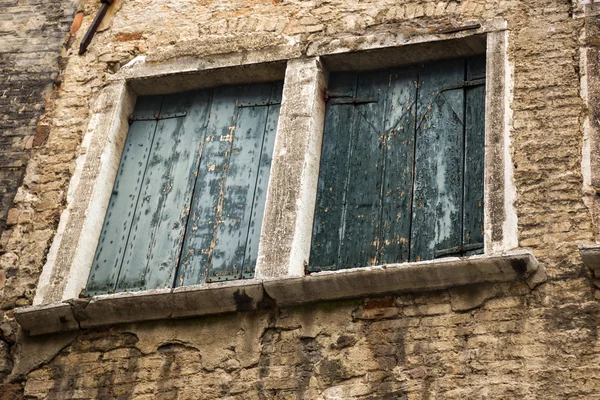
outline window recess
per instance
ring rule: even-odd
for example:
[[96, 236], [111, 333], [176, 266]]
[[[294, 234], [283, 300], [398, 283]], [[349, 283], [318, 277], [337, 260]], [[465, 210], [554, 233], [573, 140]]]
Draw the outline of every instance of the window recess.
[[432, 259], [439, 257], [480, 254], [483, 250], [485, 111], [485, 55], [470, 58], [439, 61], [419, 66], [371, 72], [336, 72], [330, 76], [318, 189], [309, 266], [309, 272]]
[[164, 288], [253, 277], [256, 261], [273, 149], [281, 99], [282, 82], [226, 87], [174, 95], [139, 97], [130, 122], [130, 126], [86, 289], [86, 295]]

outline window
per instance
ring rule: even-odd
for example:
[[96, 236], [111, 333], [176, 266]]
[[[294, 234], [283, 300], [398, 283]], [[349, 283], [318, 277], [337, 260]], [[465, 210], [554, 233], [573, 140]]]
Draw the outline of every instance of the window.
[[93, 263], [86, 290], [88, 295], [126, 291], [162, 288], [253, 277], [256, 260], [282, 91], [282, 82], [224, 87], [176, 95], [139, 97], [136, 104]]
[[477, 254], [483, 251], [484, 243], [483, 225], [485, 120], [485, 56], [441, 61], [420, 66], [370, 72], [333, 72], [330, 77], [317, 198], [309, 266], [311, 272], [408, 261], [426, 260], [444, 256]]
[[[267, 296], [281, 308], [314, 302], [402, 292], [420, 292], [488, 282], [507, 282], [525, 279], [530, 286], [545, 280], [544, 270], [529, 251], [519, 250], [510, 146], [511, 67], [507, 57], [507, 23], [500, 19], [486, 22], [485, 31], [450, 40], [397, 36], [394, 42], [387, 36], [349, 38], [348, 46], [357, 52], [337, 53], [338, 48], [310, 46], [305, 57], [289, 59], [289, 49], [266, 53], [250, 51], [232, 58], [230, 53], [188, 63], [176, 60], [147, 64], [139, 57], [113, 75], [96, 100], [71, 185], [67, 208], [63, 213], [39, 281], [33, 307], [15, 311], [22, 328], [34, 335], [137, 321], [188, 317], [253, 309]], [[306, 269], [317, 271], [481, 252], [481, 240], [485, 241], [485, 256], [349, 271], [342, 273], [305, 275]], [[172, 286], [175, 289], [77, 299], [83, 289], [88, 295]], [[260, 140], [252, 140], [254, 148], [238, 144], [255, 117]], [[216, 86], [281, 80], [285, 78], [280, 111], [281, 84], [251, 85], [230, 89], [204, 90]], [[252, 276], [256, 279], [181, 288], [177, 286]], [[395, 67], [392, 71], [350, 73], [329, 71], [381, 69]], [[153, 95], [194, 89], [204, 91], [173, 96]], [[438, 174], [438, 160], [455, 167]], [[376, 191], [359, 193], [359, 179]], [[141, 249], [135, 261], [127, 262], [134, 245]], [[233, 169], [247, 171], [245, 182]], [[154, 163], [154, 152], [167, 161]], [[466, 60], [440, 61], [461, 55]], [[156, 213], [145, 213], [154, 201]], [[398, 218], [398, 209], [410, 210]], [[409, 195], [397, 188], [402, 182]], [[362, 215], [372, 216], [370, 226]], [[259, 233], [261, 248], [256, 257]], [[141, 154], [136, 166], [131, 160]]]

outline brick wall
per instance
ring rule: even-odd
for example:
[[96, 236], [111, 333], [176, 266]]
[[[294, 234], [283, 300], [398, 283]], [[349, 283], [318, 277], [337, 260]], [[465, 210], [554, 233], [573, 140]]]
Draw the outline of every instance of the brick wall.
[[[25, 171], [33, 149], [41, 146], [45, 143], [50, 127], [42, 118], [45, 112], [52, 107], [52, 101], [60, 85], [60, 54], [65, 36], [71, 25], [75, 8], [74, 1], [68, 0], [50, 2], [33, 0], [0, 0], [0, 236], [4, 231], [7, 223], [12, 226], [28, 219], [29, 214], [11, 210], [16, 192], [23, 182]], [[8, 355], [10, 347], [15, 339], [15, 328], [6, 322], [11, 318], [5, 318], [4, 312], [0, 312], [0, 378], [10, 372], [11, 362]], [[0, 268], [0, 294], [2, 310], [7, 310], [13, 307], [18, 299], [6, 297], [5, 286], [16, 274], [14, 255], [4, 258]], [[8, 250], [0, 244], [0, 255]]]
[[[5, 253], [0, 256], [0, 271], [10, 271], [3, 294], [4, 326], [14, 330], [9, 311], [16, 305], [29, 304], [60, 214], [91, 105], [110, 74], [139, 54], [154, 62], [243, 51], [287, 51], [292, 56], [301, 56], [312, 43], [346, 36], [395, 32], [418, 35], [454, 24], [464, 24], [501, 17], [509, 23], [509, 59], [514, 73], [511, 136], [519, 225], [519, 246], [530, 249], [547, 270], [550, 279], [533, 290], [522, 283], [470, 287], [486, 303], [466, 312], [451, 305], [455, 291], [330, 303], [284, 310], [271, 310], [168, 322], [154, 322], [87, 331], [62, 339], [60, 347], [47, 338], [47, 357], [35, 363], [29, 359], [25, 338], [17, 342], [14, 359], [24, 365], [11, 379], [5, 390], [23, 391], [28, 398], [251, 399], [439, 399], [444, 398], [497, 399], [589, 399], [597, 397], [600, 384], [599, 295], [577, 251], [577, 244], [593, 241], [592, 221], [582, 198], [581, 159], [586, 108], [580, 94], [580, 51], [586, 20], [573, 18], [571, 1], [557, 0], [368, 1], [232, 0], [217, 2], [177, 0], [169, 1], [118, 2], [86, 56], [66, 55], [61, 88], [47, 116], [49, 138], [33, 155], [16, 202], [16, 223], [1, 236]], [[99, 4], [92, 0], [82, 2], [83, 28], [89, 24]], [[80, 30], [73, 45], [77, 45], [84, 32]]]
[[3, 232], [8, 211], [12, 206], [12, 200], [21, 183], [32, 146], [42, 144], [47, 134], [47, 127], [38, 123], [45, 110], [46, 101], [57, 88], [59, 77], [59, 55], [65, 35], [72, 22], [74, 10], [73, 1], [50, 2], [17, 0], [2, 0], [0, 4], [0, 91], [0, 184], [0, 234]]

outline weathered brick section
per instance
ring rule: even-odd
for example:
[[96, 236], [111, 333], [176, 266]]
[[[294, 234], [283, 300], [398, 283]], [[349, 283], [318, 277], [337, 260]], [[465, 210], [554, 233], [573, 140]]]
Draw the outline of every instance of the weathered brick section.
[[[56, 85], [59, 78], [59, 57], [62, 44], [73, 18], [74, 8], [74, 0], [66, 0], [49, 2], [34, 0], [0, 0], [0, 13], [0, 236], [4, 230], [8, 212], [12, 205], [13, 199], [22, 180], [32, 147], [43, 145], [48, 134], [49, 126], [38, 123], [46, 108], [46, 101], [57, 89]], [[18, 222], [18, 218], [9, 218], [8, 223], [12, 225]]]
[[[87, 128], [90, 107], [109, 74], [138, 55], [145, 55], [148, 62], [250, 50], [287, 51], [298, 56], [316, 41], [383, 32], [427, 33], [452, 24], [460, 25], [502, 17], [509, 23], [509, 61], [514, 73], [511, 138], [515, 177], [520, 246], [531, 249], [550, 274], [550, 280], [533, 290], [522, 283], [481, 287], [490, 299], [483, 306], [463, 312], [455, 291], [314, 305], [288, 310], [225, 315], [217, 317], [142, 324], [85, 332], [53, 359], [5, 388], [5, 393], [17, 393], [21, 383], [31, 399], [175, 399], [463, 399], [586, 399], [597, 398], [600, 376], [598, 322], [600, 315], [599, 297], [579, 257], [576, 244], [593, 240], [591, 217], [582, 200], [581, 155], [585, 106], [579, 94], [580, 81], [579, 58], [584, 20], [572, 18], [571, 0], [466, 0], [458, 1], [368, 0], [364, 1], [232, 0], [218, 2], [178, 0], [116, 2], [115, 9], [85, 57], [67, 55], [63, 81], [39, 134], [41, 148], [32, 156], [11, 217], [15, 223], [1, 238], [0, 283], [6, 282], [2, 297], [4, 337], [16, 338], [10, 312], [13, 307], [29, 303], [66, 196], [67, 187], [82, 136]], [[83, 3], [85, 29], [99, 5], [92, 0]], [[12, 369], [10, 361], [0, 365], [0, 373]], [[0, 355], [9, 351], [0, 345]]]
[[[569, 295], [556, 295], [560, 290], [553, 284], [544, 285], [536, 294], [523, 284], [489, 286], [485, 288], [495, 296], [482, 307], [463, 313], [452, 312], [451, 296], [447, 292], [329, 303], [290, 310], [280, 310], [270, 315], [258, 313], [163, 323], [150, 323], [83, 334], [49, 364], [31, 373], [26, 384], [25, 395], [33, 399], [153, 399], [358, 399], [362, 400], [415, 399], [512, 399], [516, 398], [537, 399], [593, 398], [597, 393], [599, 366], [594, 360], [598, 353], [596, 320], [600, 315], [600, 306], [594, 301], [580, 301]], [[571, 283], [562, 290], [582, 293], [577, 284]], [[547, 295], [553, 299], [545, 304]]]
[[[10, 310], [16, 305], [29, 303], [22, 296], [23, 292], [33, 290], [40, 266], [34, 269], [34, 278], [24, 281], [17, 278], [23, 273], [30, 275], [33, 271], [19, 269], [19, 261], [30, 264], [33, 258], [39, 264], [45, 252], [50, 232], [40, 235], [37, 231], [40, 225], [33, 223], [31, 211], [14, 208], [13, 201], [18, 189], [22, 185], [26, 168], [33, 150], [45, 144], [51, 128], [43, 113], [52, 111], [53, 102], [60, 87], [60, 58], [62, 46], [73, 19], [76, 3], [72, 0], [51, 1], [27, 0], [0, 0], [0, 236], [7, 226], [16, 228], [14, 232], [29, 232], [29, 237], [38, 238], [28, 244], [20, 241], [21, 236], [12, 236], [11, 231], [0, 244], [0, 380], [10, 373], [13, 365], [11, 358], [11, 348], [16, 338], [16, 328]], [[0, 388], [0, 399], [17, 399], [22, 385], [10, 385]], [[53, 226], [54, 222], [48, 221], [46, 225]]]

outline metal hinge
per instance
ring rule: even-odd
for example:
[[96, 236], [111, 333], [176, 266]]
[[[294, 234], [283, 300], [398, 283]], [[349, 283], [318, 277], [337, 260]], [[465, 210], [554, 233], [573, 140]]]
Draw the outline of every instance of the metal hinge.
[[250, 279], [254, 278], [254, 273], [247, 272], [241, 273], [243, 274], [224, 275], [214, 276], [216, 275], [206, 277], [206, 283], [222, 282], [227, 281], [243, 279]]
[[485, 79], [474, 79], [476, 80], [463, 81], [460, 83], [456, 85], [445, 87], [444, 87], [439, 91], [442, 92], [458, 89], [485, 85]]
[[379, 96], [375, 97], [369, 97], [359, 98], [353, 97], [351, 94], [345, 93], [326, 91], [326, 101], [330, 104], [357, 104], [378, 103], [379, 99]]
[[187, 114], [187, 112], [179, 112], [175, 113], [168, 113], [164, 114], [156, 113], [155, 115], [151, 116], [136, 116], [135, 114], [131, 114], [128, 119], [130, 124], [134, 121], [140, 121], [161, 120], [175, 118], [185, 117]]
[[453, 255], [462, 255], [467, 252], [472, 251], [479, 250], [483, 250], [485, 244], [481, 243], [475, 243], [473, 244], [461, 245], [454, 247], [446, 249], [435, 251], [435, 258], [443, 257]]
[[279, 101], [276, 102], [266, 102], [240, 103], [238, 105], [239, 108], [250, 107], [263, 106], [278, 105], [282, 103]]

